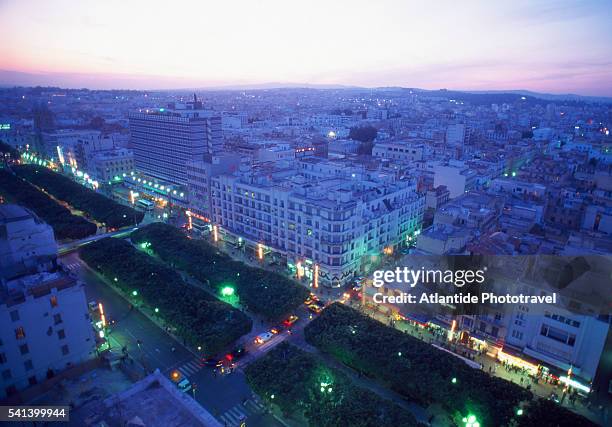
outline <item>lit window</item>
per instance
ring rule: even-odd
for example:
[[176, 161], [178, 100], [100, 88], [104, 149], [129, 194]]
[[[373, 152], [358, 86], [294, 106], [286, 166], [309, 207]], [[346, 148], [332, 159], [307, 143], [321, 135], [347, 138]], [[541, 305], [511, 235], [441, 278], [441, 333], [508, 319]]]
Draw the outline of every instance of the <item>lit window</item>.
[[25, 332], [23, 327], [18, 327], [15, 331], [16, 339], [21, 339], [25, 338]]

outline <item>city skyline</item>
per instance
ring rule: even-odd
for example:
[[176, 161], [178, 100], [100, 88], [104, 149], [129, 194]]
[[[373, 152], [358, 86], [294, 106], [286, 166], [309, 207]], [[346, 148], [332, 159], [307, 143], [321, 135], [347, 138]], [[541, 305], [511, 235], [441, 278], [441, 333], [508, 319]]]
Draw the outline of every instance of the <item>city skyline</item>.
[[609, 23], [612, 13], [603, 1], [581, 2], [570, 1], [520, 2], [490, 5], [483, 2], [474, 2], [457, 9], [452, 3], [428, 7], [411, 2], [389, 1], [377, 5], [360, 2], [311, 3], [297, 13], [295, 4], [238, 2], [227, 4], [184, 3], [180, 9], [164, 3], [106, 3], [86, 6], [68, 0], [48, 3], [6, 1], [0, 4], [0, 37], [14, 42], [0, 46], [0, 85], [48, 85], [68, 87], [147, 89], [211, 88], [229, 86], [254, 86], [273, 83], [280, 85], [339, 85], [369, 87], [398, 86], [428, 89], [477, 90], [528, 90], [547, 93], [612, 96], [612, 62], [605, 60], [612, 52]]

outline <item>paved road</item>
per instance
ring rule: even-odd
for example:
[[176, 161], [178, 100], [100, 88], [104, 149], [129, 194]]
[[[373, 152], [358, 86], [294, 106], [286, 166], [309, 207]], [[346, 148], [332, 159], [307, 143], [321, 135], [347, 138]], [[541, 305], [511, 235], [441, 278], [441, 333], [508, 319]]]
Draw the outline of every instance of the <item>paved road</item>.
[[[74, 274], [86, 284], [85, 289], [88, 300], [102, 301], [109, 322], [114, 321], [110, 335], [111, 345], [118, 347], [126, 346], [130, 355], [151, 370], [157, 369], [169, 375], [175, 368], [197, 385], [196, 400], [223, 423], [230, 427], [236, 426], [240, 417], [247, 417], [247, 425], [257, 427], [277, 427], [283, 425], [273, 417], [265, 413], [263, 405], [255, 399], [247, 383], [241, 368], [228, 375], [215, 375], [212, 369], [201, 364], [201, 360], [155, 324], [148, 318], [137, 310], [130, 310], [129, 303], [101, 280], [96, 274], [84, 265], [76, 252], [61, 256], [60, 260]], [[140, 348], [136, 340], [141, 342]]]

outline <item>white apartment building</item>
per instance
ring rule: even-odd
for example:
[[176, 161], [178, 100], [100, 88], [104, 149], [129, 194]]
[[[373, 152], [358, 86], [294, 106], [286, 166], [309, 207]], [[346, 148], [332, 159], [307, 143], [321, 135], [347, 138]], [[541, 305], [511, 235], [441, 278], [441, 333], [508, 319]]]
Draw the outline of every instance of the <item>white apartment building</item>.
[[191, 212], [200, 217], [208, 219], [212, 218], [211, 185], [211, 177], [223, 174], [231, 174], [237, 171], [240, 165], [242, 157], [238, 154], [224, 152], [211, 156], [204, 160], [192, 161], [187, 163], [186, 167], [188, 182], [189, 208]]
[[114, 143], [112, 138], [103, 138], [101, 132], [93, 130], [60, 130], [42, 134], [43, 145], [47, 155], [51, 158], [56, 159], [63, 165], [65, 164], [93, 174], [91, 161], [96, 152], [113, 149]]
[[201, 110], [201, 103], [192, 103], [193, 108], [179, 108], [167, 109], [163, 108], [154, 111], [133, 113], [129, 114], [131, 138], [133, 147], [135, 168], [139, 171], [150, 177], [177, 185], [187, 185], [186, 162], [202, 160], [205, 154], [212, 154], [220, 151], [223, 144], [221, 117], [216, 115], [211, 110]]
[[546, 308], [544, 316], [539, 316], [530, 315], [528, 306], [523, 305], [514, 307], [505, 342], [515, 348], [521, 349], [523, 353], [556, 367], [565, 372], [571, 367], [574, 373], [589, 382], [594, 378], [598, 365], [600, 356], [604, 347], [609, 327], [608, 323], [604, 322], [593, 316], [582, 315], [574, 313], [557, 305], [551, 305]]
[[446, 143], [450, 145], [463, 145], [466, 139], [467, 133], [465, 124], [452, 124], [447, 127], [446, 134]]
[[515, 179], [496, 178], [491, 183], [491, 190], [498, 193], [512, 194], [518, 196], [526, 196], [526, 195], [538, 198], [543, 198], [546, 193], [546, 186], [538, 183], [532, 183]]
[[27, 210], [17, 205], [0, 205], [0, 399], [43, 381], [58, 372], [90, 357], [95, 347], [95, 338], [89, 317], [83, 285], [57, 267], [57, 248], [52, 229]]
[[381, 143], [376, 143], [373, 148], [372, 155], [374, 157], [401, 161], [412, 162], [424, 160], [426, 152], [425, 144], [413, 144], [406, 142], [383, 142]]
[[452, 161], [447, 164], [439, 164], [434, 167], [434, 188], [444, 184], [449, 190], [451, 199], [461, 196], [466, 192], [476, 187], [477, 173], [466, 166], [461, 162], [452, 162]]
[[11, 204], [1, 204], [0, 209], [0, 279], [9, 279], [24, 274], [37, 271], [40, 266], [50, 267], [55, 261], [57, 252], [57, 246], [52, 228], [41, 220], [33, 213], [20, 206]]
[[278, 253], [297, 276], [309, 279], [314, 285], [339, 286], [350, 281], [355, 275], [369, 267], [376, 258], [394, 250], [420, 229], [424, 207], [424, 198], [416, 193], [416, 185], [412, 180], [398, 178], [381, 170], [369, 170], [345, 164], [343, 168], [335, 162], [313, 158], [308, 158], [295, 162], [278, 162], [274, 164], [244, 165], [236, 174], [221, 174], [210, 178], [211, 191], [212, 221], [228, 239], [244, 238], [256, 251], [262, 244], [265, 250]]
[[56, 373], [86, 360], [91, 357], [95, 347], [94, 331], [89, 320], [86, 298], [83, 285], [61, 271], [51, 273], [45, 272], [22, 277], [8, 282], [0, 288], [0, 367], [0, 399], [43, 381]]
[[92, 160], [92, 172], [98, 181], [106, 182], [128, 175], [134, 171], [134, 156], [131, 150], [121, 148], [97, 153]]

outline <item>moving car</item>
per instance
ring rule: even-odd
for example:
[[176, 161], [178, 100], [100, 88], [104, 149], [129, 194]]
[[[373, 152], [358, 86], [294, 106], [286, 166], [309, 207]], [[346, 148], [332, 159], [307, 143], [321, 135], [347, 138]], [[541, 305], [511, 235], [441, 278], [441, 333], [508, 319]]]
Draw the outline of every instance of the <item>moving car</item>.
[[230, 354], [233, 359], [236, 360], [241, 358], [245, 356], [249, 352], [243, 347], [236, 347]]
[[260, 345], [270, 340], [273, 336], [274, 335], [270, 332], [265, 332], [261, 334], [260, 334], [254, 339], [254, 343], [256, 344], [260, 344]]
[[318, 301], [318, 297], [312, 293], [310, 293], [309, 297], [305, 300], [304, 304], [307, 306], [311, 304], [316, 301]]
[[282, 325], [278, 325], [272, 328], [271, 328], [270, 332], [274, 334], [278, 334], [284, 330], [286, 328]]
[[312, 304], [308, 306], [308, 309], [312, 312], [316, 314], [317, 314], [321, 313], [322, 309], [319, 305], [315, 304]]
[[212, 358], [207, 358], [203, 360], [205, 366], [216, 368], [218, 368], [222, 366], [223, 365], [223, 361], [216, 358], [214, 358], [210, 357]]
[[298, 316], [294, 315], [292, 315], [283, 321], [283, 325], [286, 327], [290, 327], [291, 326], [298, 320]]

